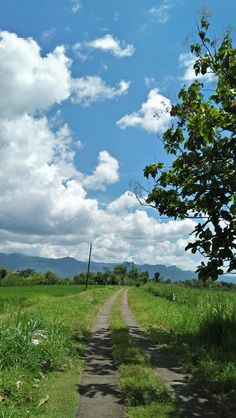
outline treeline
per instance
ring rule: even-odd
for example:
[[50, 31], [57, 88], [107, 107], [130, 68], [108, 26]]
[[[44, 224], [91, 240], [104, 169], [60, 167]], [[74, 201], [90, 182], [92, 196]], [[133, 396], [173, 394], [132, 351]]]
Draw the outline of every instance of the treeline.
[[[159, 272], [154, 273], [154, 277], [150, 277], [148, 271], [142, 272], [134, 265], [130, 267], [125, 264], [117, 264], [112, 271], [107, 269], [102, 272], [90, 272], [88, 283], [95, 285], [121, 285], [138, 286], [143, 285], [149, 282], [167, 284], [174, 284], [181, 287], [198, 288], [198, 289], [209, 288], [216, 290], [236, 290], [236, 285], [232, 283], [208, 280], [204, 282], [196, 279], [181, 281], [174, 281], [169, 279], [165, 279], [161, 277]], [[20, 270], [15, 272], [0, 266], [0, 286], [8, 286], [41, 285], [51, 285], [56, 284], [60, 285], [81, 284], [85, 284], [87, 279], [87, 273], [81, 273], [76, 275], [72, 278], [62, 278], [57, 274], [55, 272], [49, 271], [45, 273], [37, 272], [30, 268]]]
[[[81, 273], [76, 275], [72, 278], [60, 278], [55, 272], [49, 271], [45, 273], [37, 272], [30, 268], [21, 270], [14, 272], [4, 267], [0, 267], [0, 286], [13, 286], [36, 285], [68, 284], [86, 284], [87, 273]], [[129, 270], [125, 264], [115, 265], [114, 270], [106, 270], [103, 272], [90, 272], [88, 283], [96, 285], [129, 285], [138, 286], [146, 283], [150, 280], [148, 272], [142, 272], [133, 265]]]
[[193, 279], [191, 280], [179, 281], [177, 282], [168, 280], [160, 282], [163, 283], [172, 284], [176, 285], [180, 287], [185, 287], [189, 288], [202, 289], [223, 290], [236, 290], [236, 284], [229, 282], [225, 282], [218, 280], [214, 281], [210, 279], [205, 281], [204, 281], [197, 279]]

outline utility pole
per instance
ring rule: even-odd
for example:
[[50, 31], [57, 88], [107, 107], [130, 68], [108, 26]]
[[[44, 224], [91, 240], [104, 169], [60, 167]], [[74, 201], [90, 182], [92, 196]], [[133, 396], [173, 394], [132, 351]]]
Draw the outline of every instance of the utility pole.
[[88, 264], [87, 273], [86, 280], [86, 284], [85, 291], [86, 289], [87, 291], [89, 278], [90, 268], [91, 255], [92, 251], [92, 242], [90, 245], [89, 257]]

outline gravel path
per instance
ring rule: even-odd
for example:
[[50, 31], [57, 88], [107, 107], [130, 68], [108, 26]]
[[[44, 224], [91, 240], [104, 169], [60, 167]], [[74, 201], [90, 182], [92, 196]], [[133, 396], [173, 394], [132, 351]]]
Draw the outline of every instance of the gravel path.
[[120, 291], [117, 291], [105, 304], [97, 316], [92, 329], [92, 334], [89, 340], [88, 347], [86, 351], [85, 366], [80, 387], [80, 398], [79, 405], [76, 416], [78, 418], [122, 418], [124, 415], [124, 408], [121, 393], [119, 389], [118, 382], [119, 377], [113, 361], [111, 341], [109, 331], [109, 313]]
[[174, 360], [169, 358], [165, 352], [151, 341], [146, 334], [142, 331], [137, 323], [134, 319], [128, 305], [127, 295], [128, 289], [126, 289], [123, 296], [120, 308], [122, 317], [125, 323], [129, 328], [131, 337], [136, 344], [140, 346], [149, 354], [151, 361], [157, 372], [161, 377], [175, 393], [185, 416], [190, 418], [194, 417], [215, 418], [219, 417], [216, 412], [216, 405], [215, 405], [207, 399], [207, 395], [202, 388], [197, 387], [194, 383], [191, 375], [181, 373], [180, 369]]

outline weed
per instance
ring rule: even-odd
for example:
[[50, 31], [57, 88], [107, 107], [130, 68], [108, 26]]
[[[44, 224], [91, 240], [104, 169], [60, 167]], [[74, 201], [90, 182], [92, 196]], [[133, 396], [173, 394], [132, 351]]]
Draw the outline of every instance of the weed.
[[[2, 401], [0, 405], [0, 417], [16, 418], [40, 416], [49, 418], [60, 417], [74, 417], [78, 400], [77, 386], [79, 382], [83, 361], [80, 355], [83, 351], [84, 345], [84, 336], [88, 334], [92, 323], [101, 305], [114, 289], [111, 287], [91, 289], [87, 292], [81, 292], [82, 286], [36, 286], [19, 288], [19, 296], [29, 303], [19, 304], [19, 299], [15, 298], [16, 294], [16, 288], [1, 288], [0, 302], [3, 296], [9, 298], [10, 302], [1, 323], [0, 336], [0, 394]], [[16, 309], [13, 315], [10, 306]]]
[[175, 417], [179, 416], [175, 401], [170, 391], [152, 369], [149, 358], [142, 349], [136, 346], [130, 338], [128, 329], [121, 319], [118, 307], [120, 299], [119, 297], [116, 303], [115, 303], [111, 313], [110, 327], [111, 329], [113, 355], [119, 370], [121, 387], [128, 410], [128, 417], [138, 417], [141, 409], [145, 417], [150, 417], [155, 415], [147, 415], [152, 410], [158, 410], [163, 412], [163, 418], [168, 417], [171, 410], [175, 410]]
[[[172, 285], [155, 284], [145, 286], [139, 289], [130, 289], [129, 296], [130, 307], [141, 326], [145, 329], [156, 343], [165, 345], [165, 349], [174, 353], [186, 371], [190, 371], [220, 399], [224, 396], [224, 406], [228, 413], [236, 406], [230, 394], [236, 388], [236, 302], [234, 293], [207, 290], [203, 289], [188, 289]], [[174, 292], [176, 296], [176, 302], [167, 297], [170, 292]]]

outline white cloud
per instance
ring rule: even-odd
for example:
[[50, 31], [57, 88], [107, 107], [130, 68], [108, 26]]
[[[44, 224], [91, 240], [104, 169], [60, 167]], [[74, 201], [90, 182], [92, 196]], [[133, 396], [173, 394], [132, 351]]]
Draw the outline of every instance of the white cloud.
[[76, 0], [72, 0], [71, 3], [72, 4], [71, 9], [73, 13], [77, 13], [81, 8], [82, 6], [80, 1]]
[[134, 46], [131, 44], [127, 44], [124, 42], [122, 42], [116, 38], [115, 38], [110, 34], [108, 34], [103, 37], [99, 38], [98, 38], [92, 41], [87, 43], [87, 44], [90, 48], [99, 49], [105, 52], [109, 52], [116, 57], [120, 58], [133, 56], [132, 55], [134, 54], [135, 50]]
[[147, 88], [149, 89], [155, 85], [157, 85], [157, 83], [154, 77], [144, 77], [144, 82]]
[[199, 74], [200, 75], [196, 76], [193, 66], [197, 59], [193, 54], [189, 53], [181, 53], [179, 57], [179, 63], [180, 67], [184, 69], [184, 74], [180, 79], [184, 81], [188, 84], [192, 83], [196, 79], [200, 80], [204, 80], [206, 82], [210, 82], [214, 81], [214, 75], [211, 73], [206, 73], [205, 75]]
[[53, 26], [51, 29], [45, 30], [42, 34], [42, 39], [46, 41], [50, 40], [55, 36], [56, 30]]
[[134, 193], [130, 191], [127, 191], [118, 198], [110, 203], [107, 208], [109, 212], [120, 213], [125, 211], [129, 211], [132, 208], [139, 206], [140, 206], [136, 197]]
[[[62, 125], [60, 111], [50, 121], [45, 113], [49, 107], [68, 99], [74, 90], [75, 100], [81, 103], [115, 97], [126, 93], [129, 86], [128, 82], [122, 81], [117, 88], [107, 86], [101, 78], [91, 77], [73, 79], [70, 70], [70, 63], [62, 46], [42, 58], [38, 44], [31, 39], [23, 39], [3, 31], [0, 40], [0, 57], [1, 61], [0, 78], [1, 97], [0, 112], [0, 252], [21, 252], [49, 256], [74, 256], [80, 259], [86, 259], [90, 240], [94, 242], [94, 259], [121, 262], [134, 256], [136, 262], [142, 262], [175, 264], [187, 268], [192, 262], [189, 254], [182, 253], [183, 242], [193, 228], [194, 222], [190, 220], [161, 223], [143, 210], [137, 210], [135, 198], [130, 192], [126, 192], [102, 209], [97, 199], [88, 197], [88, 189], [102, 189], [119, 180], [119, 162], [106, 151], [99, 152], [97, 165], [91, 174], [82, 173], [74, 164], [76, 153], [81, 152], [72, 138], [72, 133], [67, 125]], [[137, 124], [149, 130], [153, 129], [147, 115], [150, 109], [156, 111], [163, 97], [153, 89], [137, 115], [141, 119]]]
[[113, 157], [106, 151], [100, 151], [98, 158], [98, 164], [94, 170], [92, 175], [88, 176], [84, 179], [83, 184], [86, 189], [96, 189], [105, 190], [105, 185], [117, 182], [119, 179], [119, 164], [117, 160]]
[[159, 23], [161, 24], [165, 24], [169, 19], [169, 12], [173, 7], [173, 3], [168, 0], [164, 0], [160, 5], [156, 7], [152, 7], [149, 11], [150, 15]]
[[139, 127], [149, 132], [154, 132], [158, 131], [162, 132], [166, 130], [169, 124], [170, 120], [170, 116], [169, 111], [171, 107], [171, 101], [164, 96], [160, 94], [158, 89], [151, 89], [148, 95], [147, 101], [142, 104], [140, 109], [136, 112], [131, 113], [124, 116], [117, 122], [118, 126], [122, 129], [129, 127]]
[[73, 45], [72, 49], [76, 57], [83, 61], [86, 61], [88, 58], [88, 51], [83, 43], [78, 42]]
[[98, 76], [92, 76], [73, 78], [70, 71], [71, 62], [65, 54], [65, 50], [63, 46], [56, 47], [54, 51], [43, 57], [39, 46], [32, 38], [25, 39], [20, 38], [16, 35], [8, 32], [1, 32], [0, 37], [0, 59], [1, 63], [0, 72], [0, 87], [1, 93], [0, 110], [0, 114], [5, 117], [9, 117], [13, 115], [20, 115], [24, 113], [34, 114], [38, 111], [46, 110], [51, 106], [55, 104], [59, 104], [73, 95], [75, 103], [89, 104], [98, 100], [112, 99], [126, 94], [131, 83], [122, 79], [116, 87], [108, 86], [102, 78]]
[[63, 45], [58, 47], [52, 52], [42, 58], [40, 49], [37, 43], [31, 38], [25, 39], [17, 37], [17, 35], [7, 32], [0, 32], [0, 89], [1, 93], [0, 110], [1, 116], [9, 117], [10, 115], [21, 114], [25, 112], [33, 114], [38, 110], [46, 109], [55, 103], [60, 103], [68, 98], [70, 94], [70, 60], [66, 57]]
[[121, 80], [117, 87], [112, 87], [106, 84], [104, 80], [99, 76], [85, 76], [87, 77], [82, 77], [72, 80], [71, 86], [73, 93], [73, 101], [76, 103], [80, 103], [84, 105], [88, 105], [96, 101], [101, 101], [107, 99], [111, 99], [127, 94], [130, 85], [130, 81]]

